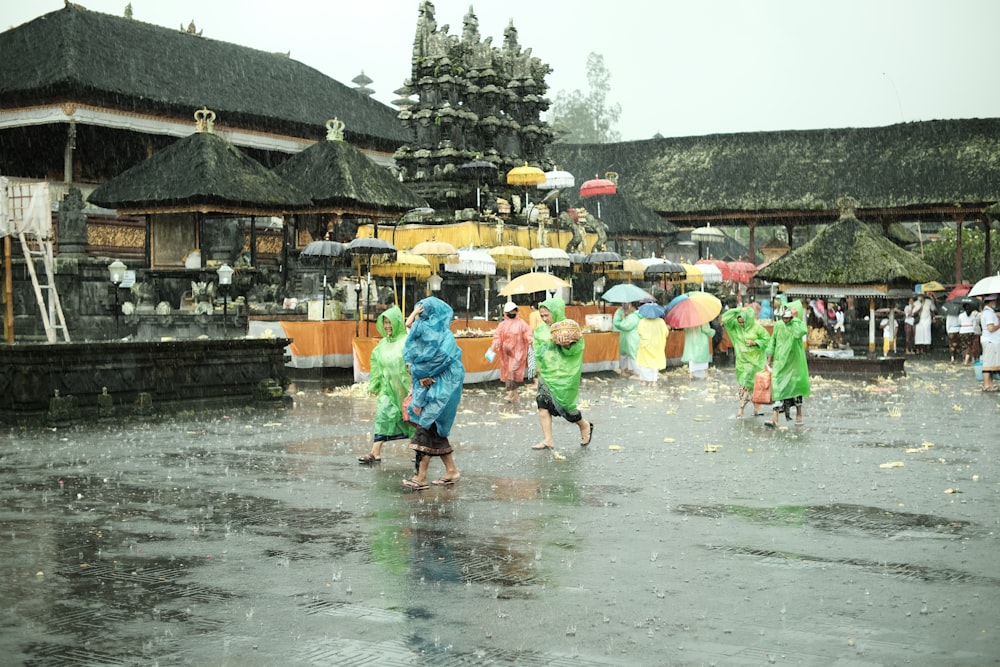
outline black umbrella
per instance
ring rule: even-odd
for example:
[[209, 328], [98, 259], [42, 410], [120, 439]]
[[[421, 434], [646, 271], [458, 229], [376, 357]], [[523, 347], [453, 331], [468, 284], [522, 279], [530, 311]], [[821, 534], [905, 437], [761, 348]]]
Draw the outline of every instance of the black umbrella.
[[965, 304], [970, 304], [974, 310], [979, 310], [981, 305], [978, 298], [972, 297], [961, 297], [944, 302], [938, 308], [939, 312], [946, 315], [958, 315], [963, 309]]
[[621, 269], [625, 260], [617, 253], [609, 251], [600, 251], [591, 253], [584, 258], [583, 266], [587, 270], [593, 272], [602, 272], [615, 269]]
[[476, 206], [477, 210], [481, 210], [480, 191], [480, 184], [484, 181], [490, 182], [495, 181], [498, 176], [498, 166], [492, 163], [482, 160], [474, 160], [461, 164], [458, 168], [462, 174], [474, 179], [476, 183], [476, 195], [477, 193]]
[[[355, 292], [360, 297], [361, 284], [361, 267], [363, 263], [366, 268], [366, 273], [370, 273], [371, 265], [376, 263], [394, 261], [397, 254], [397, 250], [394, 245], [383, 239], [364, 237], [354, 239], [347, 244], [347, 253], [352, 259], [357, 259], [358, 271], [358, 285]], [[367, 299], [370, 308], [371, 303], [370, 292], [370, 275]], [[358, 323], [360, 320], [360, 298], [357, 298], [357, 307], [359, 315]], [[359, 324], [356, 324], [356, 337], [359, 333]], [[366, 318], [366, 337], [368, 334], [368, 322]]]
[[322, 310], [321, 319], [325, 319], [325, 307], [327, 288], [327, 270], [332, 259], [343, 257], [347, 254], [348, 250], [346, 245], [339, 242], [327, 240], [314, 241], [306, 245], [301, 252], [301, 256], [314, 257], [320, 257], [324, 258], [324, 267], [322, 297]]
[[647, 266], [644, 272], [644, 277], [652, 281], [657, 281], [664, 280], [669, 282], [674, 280], [683, 281], [686, 277], [686, 271], [684, 267], [676, 263], [667, 261], [663, 261]]

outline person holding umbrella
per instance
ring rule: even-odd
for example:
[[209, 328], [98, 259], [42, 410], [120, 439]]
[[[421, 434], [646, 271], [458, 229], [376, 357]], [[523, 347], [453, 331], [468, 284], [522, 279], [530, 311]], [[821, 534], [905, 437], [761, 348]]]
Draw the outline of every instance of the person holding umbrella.
[[494, 331], [490, 350], [499, 358], [501, 380], [507, 389], [506, 402], [515, 402], [518, 398], [518, 387], [524, 380], [528, 362], [528, 353], [533, 341], [532, 332], [525, 320], [519, 316], [518, 305], [512, 301], [508, 301], [503, 308], [504, 318]]
[[638, 313], [641, 319], [636, 329], [639, 341], [636, 359], [638, 378], [641, 384], [647, 384], [652, 387], [656, 385], [659, 372], [666, 368], [666, 355], [665, 348], [670, 329], [663, 318], [663, 308], [655, 303], [647, 303], [639, 306]]
[[[722, 314], [721, 322], [728, 334], [733, 346], [735, 357], [735, 374], [738, 384], [738, 396], [739, 404], [737, 418], [742, 418], [746, 404], [751, 403], [756, 374], [763, 369], [766, 363], [766, 351], [770, 337], [765, 327], [758, 322], [751, 307], [731, 308]], [[754, 415], [762, 414], [760, 405], [754, 402]]]
[[811, 394], [811, 388], [803, 339], [809, 333], [806, 324], [799, 316], [796, 308], [786, 305], [781, 312], [781, 319], [775, 322], [774, 328], [766, 349], [767, 357], [767, 365], [772, 375], [772, 419], [764, 425], [777, 428], [779, 412], [784, 411], [786, 418], [790, 420], [790, 410], [793, 405], [796, 409], [796, 425], [803, 424], [803, 399]]
[[983, 296], [984, 305], [981, 317], [982, 336], [981, 334], [983, 367], [983, 392], [995, 392], [999, 390], [993, 375], [1000, 374], [1000, 320], [996, 311], [997, 306], [998, 294], [994, 293]]
[[453, 449], [448, 439], [462, 394], [465, 373], [461, 358], [462, 353], [450, 328], [453, 312], [452, 307], [432, 295], [418, 302], [405, 323], [411, 328], [404, 345], [403, 356], [412, 377], [411, 389], [412, 399], [408, 409], [408, 417], [415, 430], [410, 447], [416, 451], [415, 476], [403, 480], [403, 485], [412, 490], [429, 489], [426, 479], [430, 457], [439, 456], [446, 467], [444, 476], [433, 483], [437, 485], [451, 485], [461, 477], [453, 458]]
[[381, 463], [381, 452], [384, 442], [399, 439], [410, 439], [413, 435], [413, 427], [403, 416], [402, 405], [411, 385], [411, 377], [403, 358], [403, 351], [407, 337], [402, 310], [394, 306], [380, 314], [376, 320], [376, 327], [382, 339], [373, 349], [370, 360], [369, 393], [377, 395], [373, 431], [373, 444], [370, 452], [358, 458], [361, 464]]
[[640, 341], [637, 328], [641, 319], [634, 303], [626, 302], [617, 309], [613, 316], [612, 325], [614, 330], [619, 332], [619, 364], [621, 377], [633, 377], [637, 375], [637, 366], [636, 359]]
[[581, 378], [584, 347], [583, 337], [560, 344], [552, 335], [552, 325], [565, 320], [565, 302], [556, 296], [541, 302], [538, 310], [543, 322], [533, 331], [533, 344], [539, 378], [537, 390], [536, 402], [543, 440], [531, 448], [538, 450], [555, 449], [552, 430], [552, 417], [558, 416], [578, 426], [580, 433], [580, 446], [588, 446], [592, 439], [594, 424], [584, 418], [577, 406]]

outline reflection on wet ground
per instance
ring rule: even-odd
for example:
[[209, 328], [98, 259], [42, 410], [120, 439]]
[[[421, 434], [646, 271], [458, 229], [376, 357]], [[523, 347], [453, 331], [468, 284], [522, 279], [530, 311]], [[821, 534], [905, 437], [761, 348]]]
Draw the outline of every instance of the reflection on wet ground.
[[0, 592], [5, 600], [0, 639], [4, 665], [758, 665], [1000, 664], [999, 458], [991, 428], [1000, 412], [996, 395], [981, 394], [969, 368], [909, 359], [906, 379], [866, 381], [815, 378], [804, 427], [763, 428], [761, 417], [737, 420], [731, 369], [714, 370], [707, 381], [690, 380], [684, 368], [668, 371], [654, 390], [605, 373], [584, 378], [582, 409], [598, 426], [591, 447], [579, 448], [575, 426], [556, 423], [558, 458], [529, 449], [539, 439], [533, 402], [507, 405], [499, 386], [468, 386], [453, 435], [463, 479], [454, 486], [407, 493], [399, 482], [413, 470], [409, 452], [399, 442], [386, 446], [380, 466], [359, 466], [355, 458], [369, 448], [373, 402], [360, 387], [301, 387], [291, 411], [204, 413], [116, 425], [7, 431], [0, 442]]

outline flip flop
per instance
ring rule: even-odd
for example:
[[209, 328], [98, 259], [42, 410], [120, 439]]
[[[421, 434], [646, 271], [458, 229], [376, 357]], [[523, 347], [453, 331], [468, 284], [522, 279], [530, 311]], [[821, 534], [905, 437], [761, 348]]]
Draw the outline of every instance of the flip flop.
[[366, 464], [372, 464], [381, 462], [381, 458], [376, 457], [370, 453], [365, 455], [358, 458], [359, 463]]
[[589, 445], [591, 443], [594, 431], [595, 426], [594, 422], [590, 421], [590, 427], [589, 431], [588, 438], [585, 442], [583, 441], [580, 442], [580, 446], [584, 447]]
[[537, 450], [554, 449], [554, 445], [542, 442], [532, 446], [532, 449]]
[[450, 478], [443, 477], [439, 479], [431, 481], [431, 484], [437, 486], [450, 486], [460, 479], [460, 477]]
[[406, 487], [411, 490], [417, 491], [429, 489], [430, 485], [423, 483], [418, 482], [412, 479], [407, 478], [402, 480], [402, 484]]

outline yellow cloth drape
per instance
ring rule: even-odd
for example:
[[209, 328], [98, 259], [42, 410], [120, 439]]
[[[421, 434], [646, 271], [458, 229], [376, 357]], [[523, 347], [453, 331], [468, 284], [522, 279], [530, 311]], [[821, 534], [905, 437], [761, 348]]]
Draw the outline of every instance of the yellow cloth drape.
[[[505, 245], [516, 245], [529, 249], [538, 247], [537, 236], [537, 226], [528, 227], [503, 224], [501, 228], [487, 221], [477, 222], [470, 221], [443, 225], [409, 224], [395, 226], [380, 225], [378, 237], [390, 242], [399, 250], [409, 250], [418, 244], [432, 238], [437, 241], [447, 242], [457, 248], [478, 247], [487, 248]], [[564, 229], [557, 230], [552, 226], [547, 227], [546, 246], [564, 249], [572, 239], [572, 232]], [[360, 225], [356, 235], [360, 238], [371, 238], [375, 235], [373, 225]], [[597, 241], [597, 234], [586, 233], [584, 254], [591, 252]]]

